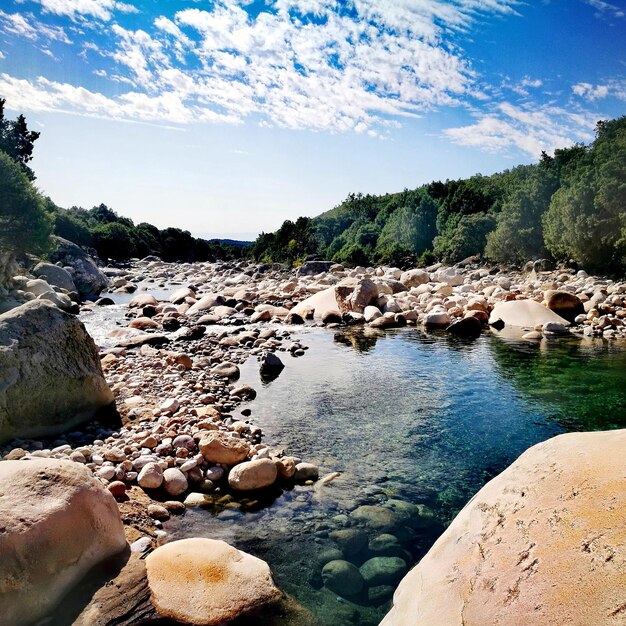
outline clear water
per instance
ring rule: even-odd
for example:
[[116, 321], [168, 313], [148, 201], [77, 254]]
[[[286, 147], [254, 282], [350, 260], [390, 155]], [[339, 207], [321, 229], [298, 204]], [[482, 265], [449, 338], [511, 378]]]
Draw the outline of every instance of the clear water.
[[[346, 333], [312, 329], [301, 334], [299, 339], [310, 348], [303, 358], [283, 357], [286, 367], [276, 381], [262, 384], [254, 357], [242, 368], [242, 381], [258, 389], [257, 400], [248, 404], [254, 422], [263, 428], [266, 442], [282, 445], [288, 453], [320, 465], [322, 472], [341, 472], [340, 477], [326, 485], [304, 486], [264, 495], [262, 501], [205, 510], [192, 510], [166, 526], [175, 537], [202, 536], [221, 538], [268, 561], [278, 585], [316, 615], [322, 625], [377, 624], [388, 609], [388, 602], [373, 601], [364, 593], [344, 599], [321, 586], [319, 555], [335, 545], [328, 533], [345, 527], [350, 511], [363, 504], [396, 508], [404, 503], [425, 505], [435, 516], [395, 532], [405, 551], [403, 558], [410, 566], [417, 562], [458, 511], [479, 488], [533, 444], [566, 431], [626, 427], [626, 350], [605, 343], [573, 341], [533, 344], [504, 340], [488, 334], [472, 342], [408, 329], [384, 333]], [[350, 558], [357, 566], [370, 556], [364, 552]], [[381, 532], [368, 529], [370, 538]]]

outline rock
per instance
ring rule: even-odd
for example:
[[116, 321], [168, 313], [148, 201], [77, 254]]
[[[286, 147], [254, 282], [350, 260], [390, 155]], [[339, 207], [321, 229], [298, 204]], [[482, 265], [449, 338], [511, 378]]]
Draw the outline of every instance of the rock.
[[192, 492], [187, 495], [184, 501], [184, 506], [187, 508], [200, 508], [212, 506], [215, 503], [213, 498], [202, 493]]
[[395, 556], [377, 556], [365, 562], [359, 569], [364, 581], [367, 586], [388, 585], [393, 585], [407, 572], [407, 563], [402, 559]]
[[213, 374], [232, 380], [237, 380], [240, 376], [240, 371], [238, 366], [233, 363], [229, 362], [223, 362], [214, 367], [209, 371]]
[[0, 463], [0, 590], [0, 622], [16, 626], [31, 624], [47, 616], [73, 585], [77, 583], [97, 564], [123, 550], [127, 546], [117, 505], [113, 497], [85, 466], [76, 463], [52, 459], [33, 459], [26, 461], [4, 461]]
[[208, 431], [201, 439], [199, 443], [200, 452], [206, 461], [228, 465], [235, 465], [245, 460], [250, 452], [250, 445], [247, 441], [229, 435], [221, 431]]
[[188, 482], [184, 473], [176, 468], [169, 468], [163, 471], [163, 487], [167, 494], [173, 496], [177, 496], [185, 492], [188, 488]]
[[165, 521], [170, 518], [170, 514], [167, 508], [163, 506], [155, 504], [150, 504], [147, 508], [147, 512], [150, 517], [157, 520], [161, 521]]
[[238, 491], [247, 491], [269, 487], [276, 481], [278, 472], [276, 465], [271, 459], [260, 459], [241, 463], [232, 468], [228, 476], [228, 483], [231, 488]]
[[419, 269], [413, 269], [405, 272], [401, 274], [400, 281], [402, 283], [409, 289], [429, 282], [429, 274], [425, 270]]
[[230, 621], [261, 605], [278, 599], [282, 595], [273, 583], [269, 567], [264, 561], [238, 550], [222, 541], [200, 538], [194, 538], [171, 542], [160, 547], [146, 557], [147, 576], [153, 603], [161, 616], [186, 623], [201, 625], [215, 625]]
[[267, 352], [261, 357], [260, 364], [260, 373], [262, 378], [273, 378], [277, 377], [285, 366], [281, 360], [275, 353]]
[[376, 556], [401, 556], [404, 551], [402, 546], [396, 536], [388, 533], [384, 533], [376, 536], [369, 541], [368, 548], [370, 552]]
[[377, 605], [383, 604], [388, 601], [392, 597], [394, 590], [394, 586], [388, 585], [376, 585], [378, 586], [368, 587], [368, 599], [372, 604]]
[[24, 290], [32, 294], [37, 297], [49, 292], [53, 291], [52, 287], [47, 281], [40, 279], [34, 279], [32, 280], [28, 280], [25, 285]]
[[561, 435], [528, 449], [512, 465], [482, 488], [465, 507], [417, 566], [404, 578], [394, 596], [394, 607], [381, 624], [388, 626], [409, 623], [418, 626], [445, 626], [464, 623], [468, 626], [530, 624], [552, 626], [620, 623], [624, 605], [622, 564], [626, 558], [625, 528], [623, 522], [626, 512], [626, 492], [623, 488], [624, 476], [623, 450], [626, 445], [626, 429], [607, 432], [574, 433]]
[[329, 316], [335, 316], [341, 319], [341, 313], [336, 296], [335, 287], [331, 287], [315, 294], [307, 298], [294, 307], [291, 311], [292, 314], [296, 314], [305, 319], [312, 317], [316, 320], [320, 321]]
[[317, 466], [313, 464], [309, 463], [301, 462], [296, 465], [296, 470], [294, 478], [297, 481], [303, 482], [309, 480], [317, 480], [319, 476], [319, 470]]
[[561, 317], [572, 323], [576, 320], [574, 319], [585, 312], [583, 302], [574, 294], [564, 291], [552, 291], [545, 294], [546, 306], [551, 310]]
[[438, 328], [448, 327], [450, 325], [451, 321], [449, 314], [445, 311], [434, 310], [426, 315], [424, 321], [425, 327]]
[[367, 534], [362, 530], [354, 528], [349, 528], [332, 531], [329, 536], [337, 545], [341, 550], [345, 556], [351, 556], [356, 554], [364, 548], [368, 544]]
[[382, 313], [377, 307], [373, 306], [367, 306], [364, 310], [364, 318], [366, 323], [370, 323], [379, 318], [382, 317]]
[[446, 331], [453, 335], [468, 338], [474, 338], [480, 336], [482, 328], [481, 322], [475, 317], [468, 317], [455, 321], [446, 328]]
[[45, 301], [31, 301], [0, 316], [0, 442], [13, 437], [32, 437], [56, 434], [93, 417], [97, 411], [111, 404], [115, 399], [104, 378], [96, 346], [80, 321]]
[[131, 552], [142, 553], [144, 552], [152, 547], [152, 542], [151, 537], [143, 536], [133, 542], [130, 546]]
[[142, 309], [147, 306], [152, 306], [157, 307], [158, 303], [157, 299], [151, 294], [138, 294], [131, 299], [128, 305], [129, 308], [138, 308]]
[[499, 319], [507, 326], [524, 327], [534, 328], [536, 326], [551, 322], [556, 322], [569, 325], [569, 322], [541, 304], [533, 300], [514, 300], [512, 301], [498, 303], [494, 308], [489, 319], [489, 323], [492, 324]]
[[107, 488], [112, 495], [116, 497], [124, 496], [126, 492], [126, 485], [124, 482], [117, 480], [119, 481], [114, 481], [109, 484]]
[[230, 394], [232, 396], [241, 398], [245, 400], [253, 400], [257, 397], [257, 393], [255, 389], [248, 385], [243, 385], [236, 388], [231, 391]]
[[401, 515], [386, 507], [369, 505], [362, 505], [350, 513], [350, 519], [355, 522], [364, 523], [367, 527], [384, 532], [392, 532], [397, 528], [402, 525], [403, 519]]
[[71, 274], [65, 268], [49, 263], [39, 262], [32, 271], [35, 276], [40, 277], [45, 277], [45, 280], [51, 285], [70, 291], [77, 291]]
[[548, 335], [562, 335], [569, 334], [569, 331], [566, 325], [558, 322], [548, 322], [543, 325], [542, 330], [543, 334]]
[[296, 464], [294, 458], [287, 456], [276, 460], [276, 464], [278, 472], [279, 477], [282, 479], [288, 480], [293, 478], [296, 472]]
[[333, 265], [333, 263], [329, 261], [307, 261], [298, 268], [296, 273], [298, 277], [302, 276], [315, 275], [328, 272]]
[[191, 288], [184, 287], [175, 291], [169, 298], [169, 302], [176, 304], [184, 303], [187, 298], [195, 298], [196, 294]]
[[134, 319], [130, 323], [128, 327], [143, 330], [147, 330], [159, 328], [159, 324], [153, 320], [147, 317], [139, 317]]
[[225, 303], [224, 297], [219, 294], [210, 293], [203, 296], [187, 310], [187, 316], [192, 316], [196, 314], [201, 313], [219, 306], [223, 306]]
[[344, 556], [342, 551], [337, 548], [327, 548], [321, 552], [317, 555], [316, 559], [318, 563], [322, 567], [331, 561], [336, 560], [343, 560]]
[[361, 279], [355, 285], [349, 286], [337, 286], [335, 289], [335, 295], [340, 313], [353, 312], [363, 313], [365, 308], [378, 298], [379, 292], [378, 286], [371, 279]]
[[442, 268], [437, 270], [433, 273], [432, 280], [433, 282], [444, 283], [452, 287], [463, 285], [464, 279], [461, 274], [458, 274], [454, 268]]
[[60, 262], [64, 266], [70, 266], [73, 270], [73, 281], [78, 291], [81, 296], [90, 295], [97, 295], [102, 291], [108, 288], [109, 284], [107, 277], [104, 274], [96, 265], [92, 258], [77, 245], [60, 237], [53, 236], [52, 240], [56, 244], [56, 248], [50, 257], [53, 263]]
[[137, 480], [138, 485], [145, 489], [156, 489], [160, 488], [163, 482], [163, 470], [156, 462], [148, 462], [140, 471]]
[[322, 570], [322, 579], [326, 587], [333, 592], [343, 597], [351, 596], [359, 593], [363, 589], [364, 582], [358, 568], [348, 561], [342, 560], [335, 560], [327, 563]]
[[160, 406], [159, 409], [162, 412], [169, 412], [174, 413], [179, 410], [180, 405], [178, 400], [174, 398], [166, 399]]

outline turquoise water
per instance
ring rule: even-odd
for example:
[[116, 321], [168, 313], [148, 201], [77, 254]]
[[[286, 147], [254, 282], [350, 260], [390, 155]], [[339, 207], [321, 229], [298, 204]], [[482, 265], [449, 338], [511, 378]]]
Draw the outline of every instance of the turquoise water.
[[[361, 528], [371, 540], [383, 532], [394, 535], [402, 549], [398, 553], [409, 567], [417, 562], [457, 512], [478, 489], [533, 444], [566, 431], [626, 427], [626, 352], [602, 342], [591, 344], [574, 341], [534, 344], [506, 341], [489, 334], [470, 342], [410, 329], [365, 335], [311, 329], [298, 336], [309, 349], [303, 358], [283, 357], [286, 367], [274, 382], [262, 384], [254, 358], [243, 367], [241, 381], [255, 386], [259, 395], [249, 404], [254, 422], [263, 428], [266, 443], [280, 443], [287, 452], [319, 465], [322, 473], [341, 472], [340, 476], [326, 485], [304, 486], [264, 495], [261, 500], [212, 510], [192, 510], [166, 527], [175, 537], [198, 536], [221, 538], [268, 561], [278, 585], [316, 615], [323, 625], [377, 624], [389, 607], [387, 597], [398, 578], [385, 581], [385, 588], [343, 597], [322, 586], [320, 555], [336, 545], [329, 534], [338, 529]], [[350, 514], [361, 504], [410, 513], [390, 528], [374, 528]], [[359, 566], [374, 554], [366, 549], [345, 559]]]

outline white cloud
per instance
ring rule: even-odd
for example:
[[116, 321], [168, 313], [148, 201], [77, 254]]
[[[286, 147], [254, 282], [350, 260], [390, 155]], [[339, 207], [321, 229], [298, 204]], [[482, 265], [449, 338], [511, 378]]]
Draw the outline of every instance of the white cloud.
[[609, 85], [593, 85], [589, 83], [581, 82], [572, 86], [572, 92], [576, 95], [587, 101], [592, 102], [596, 100], [606, 98], [609, 94]]
[[137, 13], [138, 9], [134, 5], [114, 0], [33, 0], [40, 4], [44, 12], [62, 16], [66, 16], [74, 20], [83, 17], [90, 17], [105, 21], [109, 21], [115, 12], [128, 13]]
[[479, 148], [489, 151], [505, 151], [516, 149], [526, 153], [534, 158], [538, 158], [542, 151], [551, 152], [556, 148], [567, 146], [579, 141], [589, 141], [593, 139], [593, 130], [597, 118], [592, 114], [580, 112], [572, 112], [566, 109], [549, 105], [538, 106], [534, 104], [517, 105], [505, 102], [499, 104], [491, 113], [477, 114], [478, 122], [467, 126], [443, 130], [444, 135], [457, 144]]
[[615, 5], [602, 0], [583, 0], [584, 3], [591, 6], [597, 10], [596, 17], [604, 17], [608, 16], [616, 18], [624, 18], [626, 14], [623, 9]]
[[33, 41], [43, 39], [59, 41], [66, 44], [72, 44], [63, 28], [44, 24], [35, 18], [32, 14], [24, 13], [16, 13], [10, 14], [0, 10], [0, 31], [4, 33], [21, 37]]

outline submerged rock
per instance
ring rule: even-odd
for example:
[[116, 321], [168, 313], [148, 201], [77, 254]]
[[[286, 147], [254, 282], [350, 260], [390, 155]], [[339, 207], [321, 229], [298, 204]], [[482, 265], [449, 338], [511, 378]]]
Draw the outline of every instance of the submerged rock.
[[326, 587], [335, 593], [344, 597], [357, 594], [362, 590], [364, 583], [362, 576], [358, 568], [350, 562], [343, 560], [335, 560], [327, 563], [322, 570], [322, 579]]
[[127, 545], [117, 505], [113, 497], [91, 473], [88, 469], [81, 464], [53, 459], [33, 459], [26, 461], [0, 461], [0, 586], [0, 622], [16, 626], [33, 623], [49, 614], [69, 589], [83, 578], [91, 568], [105, 559], [123, 550]]
[[626, 514], [623, 451], [626, 446], [626, 430], [564, 434], [530, 448], [506, 470], [480, 490], [461, 512], [418, 565], [404, 578], [394, 596], [394, 606], [381, 625], [447, 626], [464, 624], [468, 626], [534, 624], [561, 626], [565, 624], [619, 624], [623, 608], [624, 573], [622, 565], [626, 559], [626, 531], [623, 521]]

